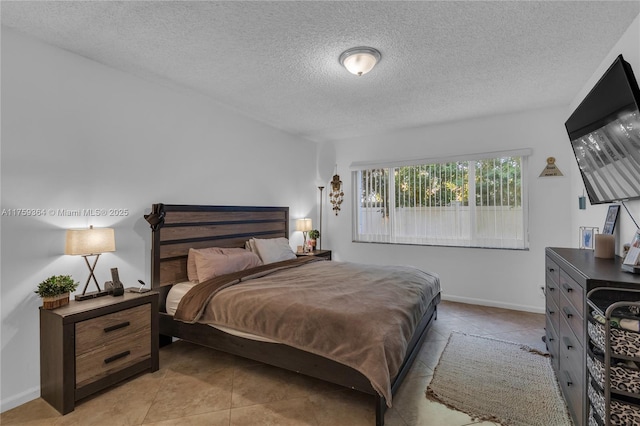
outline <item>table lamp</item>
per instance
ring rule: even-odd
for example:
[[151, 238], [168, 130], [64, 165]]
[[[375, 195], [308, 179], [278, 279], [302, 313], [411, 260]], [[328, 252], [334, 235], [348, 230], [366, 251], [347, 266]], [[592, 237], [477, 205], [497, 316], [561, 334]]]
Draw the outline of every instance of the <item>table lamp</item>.
[[[115, 242], [114, 229], [110, 228], [94, 228], [91, 226], [87, 229], [70, 229], [66, 231], [66, 237], [65, 254], [70, 255], [79, 255], [83, 257], [89, 269], [90, 273], [81, 295], [76, 295], [75, 300], [80, 301], [108, 295], [108, 291], [101, 289], [95, 276], [94, 271], [99, 257], [102, 253], [115, 251]], [[92, 278], [98, 290], [94, 292], [87, 293], [87, 288]], [[95, 259], [92, 266], [87, 258], [95, 255]]]
[[304, 240], [303, 246], [303, 250], [305, 253], [308, 252], [307, 241], [307, 233], [312, 230], [312, 220], [309, 218], [305, 218], [301, 219], [296, 220], [296, 230], [298, 231], [302, 231]]

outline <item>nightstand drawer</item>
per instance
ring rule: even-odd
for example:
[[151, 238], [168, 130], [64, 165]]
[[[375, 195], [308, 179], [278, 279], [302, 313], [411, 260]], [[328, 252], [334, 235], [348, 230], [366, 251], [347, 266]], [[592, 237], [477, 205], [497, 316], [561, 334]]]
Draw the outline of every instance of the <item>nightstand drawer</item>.
[[150, 329], [151, 315], [151, 304], [145, 304], [139, 306], [80, 322], [75, 324], [76, 342], [75, 344], [76, 356], [92, 350], [109, 344], [114, 340]]
[[114, 372], [151, 357], [151, 330], [147, 329], [134, 334], [130, 334], [111, 341], [106, 345], [96, 347], [96, 349], [76, 356], [76, 386], [80, 387], [104, 377]]

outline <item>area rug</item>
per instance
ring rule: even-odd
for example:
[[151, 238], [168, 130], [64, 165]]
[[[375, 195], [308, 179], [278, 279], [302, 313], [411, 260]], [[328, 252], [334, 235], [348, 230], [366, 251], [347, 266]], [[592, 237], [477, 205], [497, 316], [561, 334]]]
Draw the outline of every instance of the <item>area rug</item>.
[[493, 421], [506, 426], [563, 426], [572, 424], [551, 365], [548, 355], [523, 345], [477, 336], [454, 332], [452, 333], [435, 370], [433, 378], [427, 389], [427, 398], [441, 403], [453, 409], [464, 412], [477, 420]]

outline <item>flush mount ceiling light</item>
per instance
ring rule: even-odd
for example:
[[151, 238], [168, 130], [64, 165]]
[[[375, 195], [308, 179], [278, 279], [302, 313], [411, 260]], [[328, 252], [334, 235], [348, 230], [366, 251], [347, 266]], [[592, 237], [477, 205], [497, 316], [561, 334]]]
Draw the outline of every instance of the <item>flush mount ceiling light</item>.
[[380, 61], [381, 56], [379, 51], [370, 47], [356, 47], [347, 50], [340, 55], [339, 61], [348, 71], [355, 75], [361, 76], [371, 71], [378, 61]]

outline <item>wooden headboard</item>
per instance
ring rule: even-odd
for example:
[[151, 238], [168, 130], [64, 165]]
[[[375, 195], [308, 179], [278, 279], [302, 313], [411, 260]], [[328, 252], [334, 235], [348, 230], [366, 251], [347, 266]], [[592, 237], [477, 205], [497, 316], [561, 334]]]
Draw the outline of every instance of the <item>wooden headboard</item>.
[[289, 207], [219, 206], [153, 204], [151, 213], [144, 216], [151, 226], [152, 231], [151, 288], [157, 290], [167, 286], [166, 291], [173, 284], [187, 280], [187, 258], [189, 248], [222, 247], [244, 247], [245, 242], [251, 237], [266, 238], [289, 237]]

